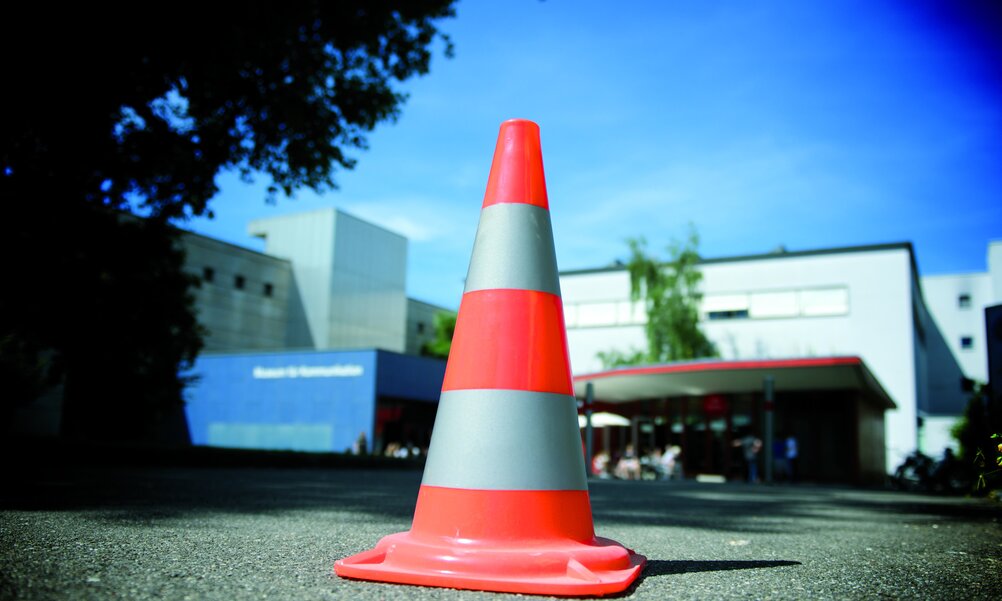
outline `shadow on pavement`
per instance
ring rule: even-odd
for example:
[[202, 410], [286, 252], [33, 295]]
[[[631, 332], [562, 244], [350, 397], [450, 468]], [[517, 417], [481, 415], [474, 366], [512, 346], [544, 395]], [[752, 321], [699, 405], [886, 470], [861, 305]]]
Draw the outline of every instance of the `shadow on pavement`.
[[662, 560], [648, 560], [647, 565], [644, 570], [643, 577], [649, 577], [680, 574], [687, 573], [755, 569], [802, 565], [801, 562], [782, 560], [730, 560], [708, 561]]
[[878, 521], [917, 522], [932, 519], [942, 522], [989, 522], [1002, 518], [1002, 505], [985, 500], [834, 486], [755, 486], [742, 483], [704, 484], [693, 482], [644, 482], [600, 481], [590, 485], [593, 514], [596, 522], [631, 525], [669, 526], [752, 533], [824, 532], [833, 524], [840, 522]]
[[618, 594], [609, 595], [605, 598], [631, 598], [645, 580], [655, 577], [704, 572], [715, 572], [735, 570], [744, 570], [802, 565], [801, 562], [780, 560], [707, 560], [703, 561], [691, 560], [648, 560], [640, 576], [625, 590]]
[[102, 518], [127, 521], [171, 518], [175, 516], [210, 512], [258, 514], [317, 510], [361, 513], [395, 519], [408, 519], [412, 517], [421, 477], [421, 471], [294, 469], [194, 469], [160, 468], [148, 469], [75, 468], [39, 473], [32, 477], [8, 483], [0, 494], [0, 509], [35, 511], [97, 511]]

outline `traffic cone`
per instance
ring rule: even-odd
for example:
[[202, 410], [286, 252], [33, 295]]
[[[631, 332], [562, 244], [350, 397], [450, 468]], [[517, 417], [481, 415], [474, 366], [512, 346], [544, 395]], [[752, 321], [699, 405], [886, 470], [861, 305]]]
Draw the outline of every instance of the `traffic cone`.
[[420, 585], [550, 595], [604, 595], [623, 591], [638, 577], [646, 559], [612, 540], [595, 537], [573, 394], [563, 315], [537, 124], [523, 120], [509, 120], [501, 125], [447, 367], [440, 402], [411, 530], [385, 537], [371, 550], [335, 562], [334, 570], [341, 577]]

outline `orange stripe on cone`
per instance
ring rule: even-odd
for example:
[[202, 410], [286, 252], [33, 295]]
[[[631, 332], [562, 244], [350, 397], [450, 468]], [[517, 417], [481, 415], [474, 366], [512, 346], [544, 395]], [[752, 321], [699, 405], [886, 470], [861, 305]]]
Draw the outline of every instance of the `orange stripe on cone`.
[[532, 204], [548, 209], [548, 203], [542, 159], [538, 125], [532, 122], [524, 120], [509, 120], [502, 124], [497, 143], [483, 203], [483, 208], [498, 203], [519, 203]]
[[463, 296], [443, 384], [443, 391], [466, 389], [515, 389], [573, 395], [561, 299], [556, 295], [531, 290], [492, 289], [469, 292]]
[[523, 490], [511, 491], [459, 489], [423, 485], [420, 490], [415, 511], [413, 530], [422, 536], [445, 537], [463, 540], [494, 543], [498, 541], [528, 540], [561, 540], [568, 539], [580, 542], [592, 542], [594, 537], [589, 497], [587, 490], [559, 491], [541, 491]]

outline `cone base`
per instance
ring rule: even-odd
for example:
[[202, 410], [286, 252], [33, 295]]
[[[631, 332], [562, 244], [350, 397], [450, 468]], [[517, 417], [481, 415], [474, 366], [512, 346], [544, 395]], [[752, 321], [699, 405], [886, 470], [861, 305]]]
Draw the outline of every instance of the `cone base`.
[[570, 540], [497, 542], [491, 545], [438, 537], [427, 537], [405, 532], [385, 537], [371, 550], [337, 561], [334, 568], [336, 575], [347, 578], [403, 584], [501, 592], [570, 596], [602, 596], [623, 591], [638, 577], [647, 560], [612, 540], [596, 537], [589, 544]]

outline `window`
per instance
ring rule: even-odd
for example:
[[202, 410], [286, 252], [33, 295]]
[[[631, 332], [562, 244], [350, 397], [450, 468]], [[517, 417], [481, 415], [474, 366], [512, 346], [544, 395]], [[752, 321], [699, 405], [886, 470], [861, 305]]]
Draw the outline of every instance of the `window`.
[[970, 294], [960, 294], [958, 297], [958, 308], [967, 309], [971, 307], [971, 298]]
[[565, 327], [569, 328], [573, 328], [577, 327], [577, 313], [575, 304], [564, 303], [563, 307], [564, 309]]
[[425, 331], [425, 323], [419, 321], [416, 325], [416, 329], [418, 334], [423, 334]]
[[709, 315], [716, 314], [738, 314], [743, 312], [745, 317], [748, 316], [750, 307], [749, 300], [749, 295], [746, 293], [730, 294], [714, 294], [704, 296], [700, 307], [710, 320], [714, 318]]
[[632, 301], [622, 301], [617, 303], [617, 323], [620, 325], [629, 325], [642, 324], [646, 323], [646, 309], [644, 301], [630, 302]]
[[577, 306], [577, 325], [580, 327], [590, 327], [610, 326], [616, 324], [617, 310], [616, 303], [612, 302], [601, 302], [597, 303], [584, 303]]
[[246, 281], [244, 276], [240, 275], [236, 275], [234, 281], [234, 285], [236, 289], [243, 290], [245, 286]]
[[749, 317], [749, 311], [746, 309], [740, 309], [738, 310], [729, 310], [709, 311], [706, 315], [708, 320], [744, 319]]
[[962, 336], [960, 339], [960, 345], [961, 349], [968, 350], [973, 348], [973, 336]]
[[611, 302], [595, 302], [573, 303], [564, 304], [564, 319], [566, 328], [593, 327], [605, 327], [629, 325], [640, 325], [646, 323], [646, 311], [643, 301], [634, 302], [630, 301], [613, 301]]
[[269, 283], [264, 283], [263, 288], [263, 294], [267, 297], [273, 297], [274, 288], [273, 284]]
[[214, 282], [215, 270], [211, 267], [203, 267], [203, 274], [202, 279], [206, 282]]
[[778, 292], [756, 292], [750, 294], [750, 304], [749, 315], [754, 318], [769, 318], [792, 317], [798, 316], [800, 312], [798, 294], [794, 291], [782, 291]]
[[848, 289], [844, 287], [832, 288], [807, 289], [800, 291], [800, 298], [801, 314], [805, 316], [831, 316], [844, 315], [849, 312], [849, 304]]

